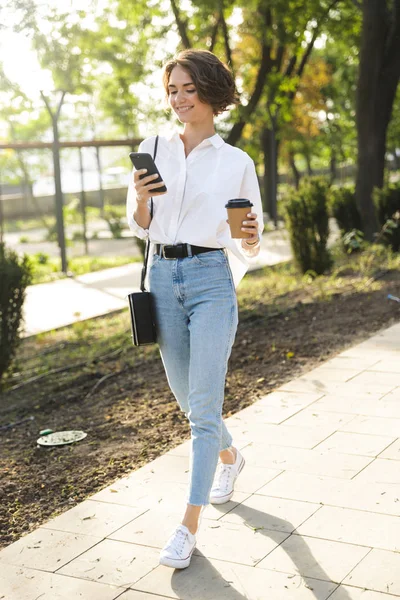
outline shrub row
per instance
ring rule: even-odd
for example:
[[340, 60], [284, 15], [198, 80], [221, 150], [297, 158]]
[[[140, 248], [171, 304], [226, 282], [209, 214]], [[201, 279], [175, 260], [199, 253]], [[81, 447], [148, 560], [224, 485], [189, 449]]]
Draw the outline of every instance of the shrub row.
[[[285, 220], [295, 261], [299, 269], [304, 273], [311, 271], [317, 274], [322, 274], [331, 266], [332, 262], [327, 244], [329, 233], [329, 216], [334, 217], [341, 232], [343, 242], [350, 249], [356, 249], [360, 247], [362, 220], [356, 204], [354, 187], [330, 188], [326, 180], [314, 176], [314, 178], [305, 178], [301, 181], [299, 189], [290, 191], [284, 203]], [[396, 252], [400, 251], [400, 183], [390, 185], [382, 189], [376, 189], [373, 196], [379, 225], [381, 229], [379, 240], [387, 244]]]

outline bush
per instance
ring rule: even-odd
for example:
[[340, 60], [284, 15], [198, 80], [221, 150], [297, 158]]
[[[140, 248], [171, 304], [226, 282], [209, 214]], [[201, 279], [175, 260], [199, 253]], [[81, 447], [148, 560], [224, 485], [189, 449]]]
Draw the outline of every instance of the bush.
[[25, 297], [26, 288], [31, 281], [32, 275], [32, 267], [28, 257], [25, 255], [21, 258], [13, 251], [6, 249], [5, 245], [1, 242], [0, 247], [0, 301], [0, 380], [9, 367], [14, 356], [19, 342], [19, 328], [22, 317], [22, 309]]
[[295, 262], [302, 273], [312, 271], [319, 275], [323, 273], [332, 265], [332, 259], [327, 244], [329, 233], [329, 217], [327, 207], [327, 195], [329, 186], [325, 179], [317, 178], [305, 178], [301, 181], [299, 191], [293, 190], [289, 193], [285, 208], [285, 218]]
[[328, 200], [329, 212], [335, 219], [339, 228], [342, 233], [349, 232], [353, 230], [362, 230], [362, 226], [361, 217], [356, 204], [355, 191], [354, 187], [347, 187], [343, 187], [335, 188], [331, 188], [328, 193]]
[[[400, 183], [392, 184], [381, 189], [375, 188], [373, 195], [375, 205], [379, 224], [383, 230], [382, 240], [393, 249], [392, 250], [396, 252], [400, 251], [400, 229], [394, 216], [400, 211]], [[394, 226], [391, 226], [393, 221]]]
[[122, 232], [124, 228], [123, 221], [123, 216], [121, 216], [121, 211], [115, 206], [108, 205], [104, 207], [104, 218], [107, 223], [111, 233], [114, 239], [122, 239]]

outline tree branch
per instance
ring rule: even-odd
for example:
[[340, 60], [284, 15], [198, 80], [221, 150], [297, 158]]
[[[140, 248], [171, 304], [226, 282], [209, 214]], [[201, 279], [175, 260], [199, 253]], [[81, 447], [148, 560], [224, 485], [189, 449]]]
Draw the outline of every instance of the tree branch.
[[232, 52], [230, 46], [229, 34], [227, 24], [224, 15], [224, 9], [223, 0], [220, 0], [219, 5], [220, 3], [220, 20], [222, 27], [225, 49], [227, 63], [233, 71]]
[[[262, 45], [262, 55], [253, 92], [247, 105], [242, 110], [240, 114], [240, 120], [234, 124], [226, 139], [229, 144], [234, 145], [240, 138], [243, 130], [248, 118], [255, 109], [261, 97], [264, 87], [267, 75], [271, 70], [273, 65], [273, 61], [271, 57], [271, 46], [266, 44], [265, 38], [263, 38]], [[271, 10], [267, 9], [265, 16], [265, 23], [267, 27], [269, 27], [272, 19]]]
[[386, 47], [386, 56], [389, 61], [393, 58], [393, 59], [397, 58], [400, 51], [400, 0], [394, 0], [391, 23], [388, 34], [387, 38]]
[[183, 45], [185, 49], [191, 49], [191, 44], [188, 36], [187, 29], [187, 20], [186, 22], [182, 20], [178, 7], [175, 0], [170, 0], [175, 19], [181, 39]]
[[217, 39], [218, 31], [221, 20], [221, 16], [219, 13], [216, 19], [215, 24], [212, 31], [211, 38], [211, 43], [209, 49], [212, 53]]

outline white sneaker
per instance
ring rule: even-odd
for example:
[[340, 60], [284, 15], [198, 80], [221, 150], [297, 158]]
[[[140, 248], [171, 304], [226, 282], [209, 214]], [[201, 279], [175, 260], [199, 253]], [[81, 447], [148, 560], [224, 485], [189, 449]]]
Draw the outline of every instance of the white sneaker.
[[181, 569], [188, 567], [190, 563], [191, 557], [196, 545], [196, 536], [192, 534], [187, 527], [182, 524], [180, 524], [175, 530], [161, 552], [159, 561], [161, 565], [163, 565], [174, 568]]
[[234, 494], [234, 483], [243, 468], [245, 464], [245, 460], [238, 450], [237, 451], [236, 459], [234, 464], [225, 464], [220, 462], [217, 466], [217, 470], [214, 479], [213, 485], [210, 494], [210, 504], [222, 504], [228, 502]]

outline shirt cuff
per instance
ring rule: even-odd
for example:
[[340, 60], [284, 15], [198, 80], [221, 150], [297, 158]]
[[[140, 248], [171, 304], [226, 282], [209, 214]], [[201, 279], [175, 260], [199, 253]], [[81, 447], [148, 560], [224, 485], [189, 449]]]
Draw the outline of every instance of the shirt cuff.
[[133, 217], [133, 216], [128, 218], [128, 223], [130, 230], [132, 230], [135, 236], [141, 239], [147, 239], [149, 235], [149, 229], [145, 229], [138, 225], [138, 224]]

